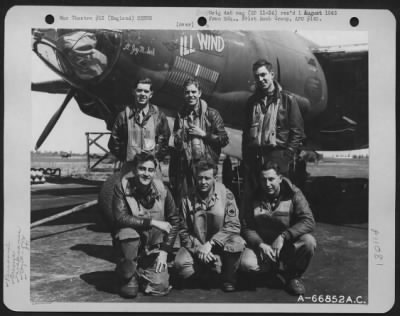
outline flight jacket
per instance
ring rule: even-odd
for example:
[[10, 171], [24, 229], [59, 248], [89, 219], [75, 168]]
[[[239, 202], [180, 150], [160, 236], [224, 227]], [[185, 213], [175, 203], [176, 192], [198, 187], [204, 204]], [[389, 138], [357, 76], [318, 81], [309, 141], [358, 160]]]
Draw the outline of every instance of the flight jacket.
[[[277, 102], [280, 98], [281, 104], [278, 110], [276, 130], [276, 138], [277, 148], [285, 149], [293, 153], [300, 147], [305, 137], [304, 130], [304, 125], [303, 118], [296, 100], [290, 93], [282, 89], [279, 84], [275, 81], [275, 90], [273, 98], [268, 102]], [[242, 157], [245, 160], [250, 149], [249, 143], [251, 143], [250, 138], [250, 129], [253, 124], [253, 111], [255, 106], [262, 103], [263, 96], [258, 89], [247, 101], [245, 107], [242, 141]]]
[[[127, 185], [124, 185], [122, 179], [115, 185], [112, 206], [115, 225], [114, 233], [116, 234], [123, 228], [133, 228], [138, 233], [133, 235], [138, 237], [142, 234], [151, 234], [151, 230], [158, 230], [150, 225], [152, 218], [149, 213], [154, 212], [153, 208], [154, 200], [164, 199], [162, 204], [164, 208], [163, 210], [163, 218], [160, 220], [168, 221], [172, 226], [170, 233], [166, 235], [164, 239], [160, 244], [160, 249], [171, 253], [180, 225], [180, 218], [173, 198], [170, 192], [159, 179], [154, 179], [148, 191], [144, 193], [138, 191], [134, 183], [133, 178], [129, 179]], [[134, 215], [127, 200], [128, 195], [132, 197], [143, 206], [143, 203], [151, 211], [143, 216]], [[148, 202], [153, 199], [153, 203]]]
[[197, 253], [200, 246], [208, 241], [212, 241], [226, 252], [240, 252], [244, 250], [245, 246], [245, 242], [240, 235], [240, 227], [239, 212], [232, 192], [221, 183], [216, 182], [214, 189], [209, 198], [206, 204], [197, 194], [195, 189], [190, 192], [186, 197], [182, 199], [180, 209], [181, 223], [180, 236], [181, 244], [193, 254]]
[[252, 203], [248, 203], [248, 206], [245, 211], [242, 220], [242, 235], [250, 247], [257, 249], [260, 243], [265, 243], [270, 244], [282, 233], [286, 241], [293, 241], [307, 233], [311, 233], [315, 226], [315, 221], [312, 212], [306, 199], [300, 189], [291, 183], [289, 179], [283, 177], [280, 186], [280, 194], [276, 200], [276, 204], [272, 209], [268, 201], [263, 201], [259, 190], [256, 192]]
[[[119, 113], [114, 123], [109, 141], [108, 146], [112, 154], [116, 156], [120, 161], [126, 161], [127, 151], [128, 133], [128, 129], [127, 118], [125, 109]], [[149, 116], [156, 116], [156, 132], [155, 130], [156, 138], [156, 144], [155, 155], [158, 160], [162, 160], [168, 155], [169, 151], [168, 147], [168, 143], [171, 133], [166, 116], [163, 112], [158, 109], [158, 107], [152, 104], [149, 104], [149, 111], [145, 119]]]
[[[207, 155], [211, 157], [217, 163], [222, 149], [224, 147], [229, 143], [229, 139], [226, 131], [224, 127], [224, 123], [221, 116], [217, 110], [209, 107], [205, 101], [201, 99], [200, 104], [199, 115], [204, 117], [204, 122], [206, 135], [203, 139], [204, 144]], [[174, 125], [173, 132], [176, 138], [175, 143], [177, 151], [183, 150], [182, 145], [183, 139], [181, 134], [183, 127], [183, 121], [189, 113], [185, 106], [178, 114], [175, 120]]]

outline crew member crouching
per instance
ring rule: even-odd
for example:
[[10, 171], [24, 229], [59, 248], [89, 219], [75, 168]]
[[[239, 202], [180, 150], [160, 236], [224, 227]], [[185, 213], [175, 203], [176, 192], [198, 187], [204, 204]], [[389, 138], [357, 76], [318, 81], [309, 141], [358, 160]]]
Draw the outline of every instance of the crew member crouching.
[[269, 161], [262, 166], [258, 188], [244, 213], [242, 221], [243, 229], [242, 233], [247, 243], [250, 248], [246, 248], [241, 259], [241, 270], [248, 272], [274, 272], [284, 280], [288, 292], [298, 295], [304, 294], [305, 288], [300, 278], [307, 268], [316, 248], [316, 241], [310, 233], [314, 230], [315, 223], [312, 212], [302, 192], [286, 178], [282, 177], [277, 162]]
[[170, 290], [167, 263], [167, 255], [172, 249], [179, 227], [179, 218], [172, 195], [160, 180], [154, 179], [157, 163], [153, 155], [143, 152], [136, 155], [134, 159], [130, 164], [133, 172], [126, 173], [116, 185], [113, 200], [113, 211], [116, 229], [114, 233], [115, 246], [119, 253], [119, 257], [116, 270], [121, 282], [120, 295], [124, 297], [134, 297], [138, 294], [140, 280], [140, 287], [146, 294], [160, 296], [168, 294]]
[[197, 279], [201, 277], [207, 281], [211, 271], [221, 275], [222, 289], [228, 292], [234, 291], [236, 283], [236, 273], [239, 266], [240, 256], [245, 247], [245, 243], [240, 234], [240, 222], [238, 209], [233, 194], [223, 184], [216, 182], [217, 166], [212, 160], [206, 161], [202, 160], [195, 165], [196, 186], [181, 200], [180, 211], [182, 226], [180, 233], [181, 245], [183, 246], [178, 252], [175, 259], [175, 265], [178, 275], [184, 279]]

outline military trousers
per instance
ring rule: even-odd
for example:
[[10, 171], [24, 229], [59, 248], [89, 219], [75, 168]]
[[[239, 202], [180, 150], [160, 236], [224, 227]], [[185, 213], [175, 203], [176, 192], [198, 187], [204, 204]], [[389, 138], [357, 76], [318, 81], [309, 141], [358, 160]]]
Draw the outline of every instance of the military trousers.
[[279, 259], [275, 262], [268, 258], [262, 259], [259, 250], [255, 250], [247, 247], [244, 251], [240, 261], [240, 270], [244, 272], [274, 272], [280, 274], [289, 280], [297, 277], [301, 277], [306, 270], [314, 254], [316, 247], [316, 242], [314, 237], [310, 234], [304, 234], [293, 242], [289, 241], [285, 241], [284, 245], [280, 253]]
[[207, 272], [211, 271], [221, 275], [222, 282], [236, 283], [236, 276], [240, 261], [241, 252], [234, 253], [223, 251], [222, 249], [212, 250], [212, 251], [216, 258], [215, 261], [206, 264], [199, 259], [186, 248], [181, 247], [175, 257], [175, 266], [178, 276], [184, 279], [187, 279], [193, 276], [201, 277], [207, 275]]
[[114, 243], [114, 247], [116, 248], [117, 260], [116, 272], [124, 284], [127, 283], [133, 277], [138, 278], [141, 290], [146, 294], [157, 296], [162, 296], [168, 294], [171, 288], [169, 284], [169, 274], [167, 269], [161, 272], [156, 272], [156, 264], [159, 253], [159, 248], [157, 245], [149, 246], [142, 244], [140, 238], [137, 238], [138, 234], [133, 228], [123, 228], [118, 231]]

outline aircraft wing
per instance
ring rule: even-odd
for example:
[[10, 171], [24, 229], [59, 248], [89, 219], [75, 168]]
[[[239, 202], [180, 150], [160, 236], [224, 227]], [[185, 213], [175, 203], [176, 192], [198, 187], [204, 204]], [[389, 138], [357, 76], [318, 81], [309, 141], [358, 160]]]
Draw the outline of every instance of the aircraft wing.
[[368, 44], [352, 44], [350, 45], [328, 46], [315, 47], [311, 49], [315, 56], [319, 59], [323, 59], [328, 60], [332, 62], [339, 62], [346, 61], [359, 60], [366, 57], [368, 53]]
[[323, 69], [326, 77], [329, 91], [328, 105], [326, 110], [320, 117], [320, 123], [318, 135], [312, 136], [320, 139], [321, 143], [325, 144], [326, 149], [332, 150], [347, 149], [356, 149], [368, 143], [368, 44], [354, 44], [350, 45], [309, 47], [317, 58]]

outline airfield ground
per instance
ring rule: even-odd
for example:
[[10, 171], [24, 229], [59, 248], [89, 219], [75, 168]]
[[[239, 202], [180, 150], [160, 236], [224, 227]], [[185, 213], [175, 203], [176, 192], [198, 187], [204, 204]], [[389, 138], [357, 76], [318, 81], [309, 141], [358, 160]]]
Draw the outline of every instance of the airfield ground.
[[[368, 161], [360, 159], [331, 159], [320, 162], [318, 165], [310, 164], [308, 170], [311, 179], [307, 182], [306, 191], [317, 220], [315, 235], [318, 243], [318, 249], [304, 278], [308, 296], [324, 294], [350, 296], [354, 298], [361, 296], [363, 302], [368, 302]], [[117, 295], [114, 277], [114, 261], [111, 239], [97, 206], [93, 206], [88, 209], [36, 227], [31, 230], [31, 301], [35, 304], [55, 302], [132, 302]], [[46, 184], [31, 185], [31, 223], [97, 198], [104, 174], [96, 180], [94, 176], [89, 177], [85, 169], [86, 159], [73, 157], [68, 160], [59, 158], [49, 159], [43, 162], [32, 159], [32, 167], [45, 167], [41, 163], [47, 163], [46, 167], [63, 169], [61, 178], [50, 180]], [[173, 290], [167, 297], [150, 297], [140, 294], [133, 302], [248, 303], [295, 303], [297, 299], [276, 286], [261, 284], [255, 289], [250, 289], [243, 284], [236, 293], [225, 293], [216, 287], [208, 290], [201, 289]]]

